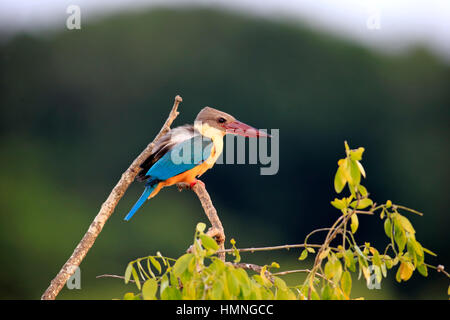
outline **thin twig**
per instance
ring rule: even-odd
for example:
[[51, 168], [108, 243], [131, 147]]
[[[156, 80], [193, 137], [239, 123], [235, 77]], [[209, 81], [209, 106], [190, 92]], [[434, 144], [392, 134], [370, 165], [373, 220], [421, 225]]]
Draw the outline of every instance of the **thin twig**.
[[[359, 195], [355, 207], [352, 212], [346, 214], [339, 217], [330, 229], [322, 246], [317, 254], [313, 267], [309, 276], [313, 276], [312, 281], [317, 273], [317, 268], [320, 267], [321, 263], [324, 258], [321, 253], [328, 248], [331, 241], [335, 238], [337, 234], [340, 230], [350, 219], [353, 214], [356, 214], [356, 209], [359, 205], [360, 201]], [[308, 292], [308, 300], [312, 299], [311, 296], [312, 289], [309, 285]], [[345, 237], [345, 234], [342, 235]]]
[[113, 213], [115, 208], [129, 186], [134, 180], [144, 160], [150, 155], [155, 144], [161, 137], [169, 131], [172, 123], [179, 114], [177, 110], [179, 104], [182, 100], [181, 96], [176, 96], [173, 106], [168, 118], [159, 133], [156, 137], [133, 162], [127, 170], [122, 174], [121, 178], [109, 195], [107, 199], [102, 205], [97, 215], [71, 256], [63, 266], [55, 278], [51, 281], [50, 285], [41, 297], [42, 300], [54, 300], [67, 281], [79, 266], [94, 243], [96, 239], [102, 230], [106, 222]]
[[288, 250], [292, 248], [297, 248], [312, 247], [319, 248], [322, 246], [318, 244], [306, 244], [308, 245], [302, 244], [294, 244], [292, 245], [283, 245], [266, 247], [262, 247], [244, 248], [218, 250], [217, 253], [225, 253], [237, 251], [242, 252], [249, 252], [264, 251], [281, 250], [285, 249]]
[[[123, 276], [108, 274], [102, 274], [104, 275], [99, 275], [95, 277], [98, 278], [114, 278], [123, 279], [124, 281], [125, 277]], [[127, 280], [134, 283], [135, 281], [132, 279]]]
[[404, 206], [398, 205], [393, 205], [394, 208], [401, 209], [414, 213], [420, 216], [424, 216], [422, 215], [424, 214], [418, 211]]

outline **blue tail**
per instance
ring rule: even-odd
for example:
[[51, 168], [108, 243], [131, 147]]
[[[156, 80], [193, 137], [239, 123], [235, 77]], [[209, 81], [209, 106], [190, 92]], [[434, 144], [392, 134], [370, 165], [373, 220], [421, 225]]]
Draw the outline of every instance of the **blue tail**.
[[158, 184], [155, 184], [151, 186], [146, 186], [143, 193], [136, 203], [124, 219], [126, 221], [127, 221], [132, 218], [132, 217], [136, 212], [145, 202], [157, 185]]

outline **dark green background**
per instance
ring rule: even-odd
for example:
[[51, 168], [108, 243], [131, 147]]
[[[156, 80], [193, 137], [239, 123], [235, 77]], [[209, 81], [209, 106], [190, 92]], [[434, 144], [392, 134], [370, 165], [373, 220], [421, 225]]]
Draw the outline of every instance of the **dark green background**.
[[[425, 212], [425, 217], [408, 215], [416, 228], [418, 241], [439, 254], [438, 258], [431, 257], [430, 262], [446, 264], [449, 260], [448, 216], [450, 67], [419, 46], [398, 56], [384, 56], [349, 42], [292, 23], [278, 22], [211, 10], [159, 10], [142, 13], [124, 14], [84, 25], [81, 30], [66, 30], [41, 36], [19, 35], [0, 45], [0, 146], [0, 235], [1, 257], [0, 298], [37, 299], [71, 253], [122, 173], [159, 130], [169, 111], [175, 95], [180, 94], [184, 99], [175, 125], [192, 122], [199, 110], [206, 105], [221, 109], [256, 127], [280, 129], [280, 170], [276, 176], [260, 176], [258, 165], [217, 165], [203, 177], [224, 225], [228, 239], [235, 238], [240, 247], [300, 243], [312, 229], [330, 226], [340, 214], [328, 203], [334, 198], [333, 181], [338, 159], [344, 155], [344, 139], [353, 147], [365, 146], [363, 163], [367, 172], [365, 184], [375, 201], [383, 202], [389, 199]], [[135, 182], [127, 192], [82, 265], [82, 290], [63, 290], [59, 298], [118, 298], [135, 288], [116, 279], [95, 279], [100, 274], [123, 274], [127, 261], [159, 251], [173, 258], [181, 255], [191, 242], [195, 224], [206, 219], [195, 196], [189, 191], [178, 193], [175, 188], [165, 189], [127, 223], [122, 219], [142, 191], [142, 185]], [[447, 298], [447, 279], [433, 271], [427, 280], [417, 274], [406, 284], [396, 284], [393, 269], [379, 291], [368, 291], [360, 280], [353, 295], [371, 298]], [[245, 254], [244, 261], [262, 263], [280, 262], [283, 269], [304, 267], [305, 263], [296, 262], [300, 251]], [[361, 217], [357, 238], [380, 246], [387, 245], [381, 220], [375, 217]]]

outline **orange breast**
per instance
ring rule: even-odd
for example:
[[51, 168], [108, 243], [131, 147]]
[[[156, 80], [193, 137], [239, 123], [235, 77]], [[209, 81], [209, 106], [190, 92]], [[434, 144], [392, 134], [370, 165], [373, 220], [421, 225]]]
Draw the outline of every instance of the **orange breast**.
[[168, 179], [159, 183], [153, 192], [150, 194], [149, 199], [155, 196], [163, 187], [170, 186], [175, 184], [184, 182], [189, 184], [194, 182], [196, 179], [196, 177], [201, 175], [206, 171], [209, 169], [208, 163], [204, 162], [199, 165], [187, 171], [175, 176]]

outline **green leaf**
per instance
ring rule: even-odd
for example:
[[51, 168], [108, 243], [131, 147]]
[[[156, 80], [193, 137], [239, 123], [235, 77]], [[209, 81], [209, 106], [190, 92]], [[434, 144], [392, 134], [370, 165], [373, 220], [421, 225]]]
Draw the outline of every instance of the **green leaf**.
[[344, 188], [346, 184], [347, 180], [346, 180], [342, 166], [339, 166], [336, 173], [334, 181], [334, 186], [336, 193], [340, 193]]
[[415, 234], [415, 231], [410, 222], [406, 217], [396, 213], [395, 215], [394, 213], [394, 218], [399, 225], [406, 231], [412, 234]]
[[129, 292], [127, 293], [125, 293], [124, 296], [124, 300], [134, 300], [135, 296], [133, 293]]
[[422, 247], [423, 251], [433, 256], [437, 256], [437, 254], [436, 254], [430, 250], [426, 248]]
[[285, 282], [285, 281], [278, 277], [274, 277], [274, 283], [275, 287], [276, 287], [281, 290], [284, 291], [288, 290], [288, 288]]
[[358, 214], [352, 214], [351, 219], [351, 230], [353, 234], [357, 231], [359, 225], [359, 221], [357, 215]]
[[325, 263], [324, 273], [327, 279], [332, 280], [335, 282], [339, 281], [342, 274], [342, 266], [340, 262], [337, 258], [333, 258], [335, 259], [329, 259], [326, 264]]
[[358, 190], [363, 197], [367, 197], [368, 196], [368, 192], [366, 188], [362, 185], [358, 185]]
[[238, 268], [233, 270], [233, 273], [238, 281], [241, 288], [243, 298], [246, 300], [251, 293], [251, 282], [246, 271], [242, 268]]
[[226, 274], [227, 283], [230, 293], [234, 296], [240, 295], [239, 294], [240, 290], [239, 286], [239, 282], [233, 271], [233, 268], [228, 268]]
[[373, 264], [379, 267], [381, 267], [382, 264], [379, 253], [375, 248], [371, 247], [370, 250], [373, 256], [372, 257]]
[[301, 261], [306, 259], [308, 255], [308, 250], [306, 249], [304, 249], [301, 254], [299, 258], [297, 259]]
[[428, 275], [427, 266], [424, 264], [422, 264], [417, 267], [418, 272], [425, 277], [429, 276]]
[[344, 209], [347, 206], [344, 200], [339, 199], [335, 198], [335, 200], [331, 201], [331, 204], [336, 208], [340, 210]]
[[173, 287], [167, 287], [161, 294], [161, 299], [164, 300], [181, 300], [182, 298], [181, 292], [177, 289]]
[[129, 263], [126, 269], [125, 274], [124, 280], [126, 284], [128, 283], [131, 276], [132, 270], [133, 270], [133, 266], [132, 263]]
[[352, 284], [352, 281], [350, 273], [351, 272], [345, 271], [342, 276], [341, 281], [341, 286], [342, 290], [347, 297], [348, 299], [350, 296]]
[[386, 218], [384, 225], [384, 229], [387, 236], [387, 237], [392, 238], [392, 224], [390, 218]]
[[349, 180], [349, 183], [355, 186], [357, 186], [360, 184], [361, 178], [361, 173], [358, 165], [356, 161], [352, 160], [350, 160], [349, 163], [349, 172], [351, 176], [351, 183]]
[[185, 254], [178, 259], [173, 267], [173, 274], [177, 277], [178, 277], [187, 269], [189, 264], [194, 257], [194, 255], [189, 253], [187, 254]]
[[272, 262], [270, 266], [270, 268], [280, 268], [280, 267], [279, 263], [275, 262]]
[[407, 237], [407, 248], [410, 255], [414, 256], [415, 260], [418, 259], [415, 262], [416, 266], [418, 264], [417, 262], [423, 263], [424, 252], [420, 243], [415, 240], [414, 235], [408, 234]]
[[223, 280], [216, 280], [213, 285], [211, 292], [211, 295], [212, 299], [217, 300], [221, 300], [223, 296], [223, 291], [224, 285], [222, 281]]
[[357, 200], [354, 201], [350, 204], [352, 208], [355, 208], [358, 203], [357, 209], [364, 209], [372, 205], [373, 203], [372, 199], [366, 198], [364, 199], [359, 200], [359, 204]]
[[141, 285], [139, 277], [136, 270], [134, 269], [136, 268], [132, 268], [132, 275], [136, 285], [139, 290], [141, 289]]
[[158, 285], [155, 279], [151, 278], [146, 281], [145, 282], [142, 287], [142, 292], [144, 300], [153, 300], [156, 298], [156, 294], [158, 287]]
[[354, 255], [353, 251], [351, 249], [347, 249], [344, 254], [345, 264], [346, 262], [346, 267], [352, 271], [353, 272], [357, 271], [356, 270], [356, 266], [355, 262]]
[[[173, 274], [173, 271], [168, 275], [170, 275], [169, 277], [170, 285], [173, 287], [178, 288], [179, 284], [179, 280], [178, 277]], [[170, 269], [172, 270], [174, 269]]]
[[306, 250], [310, 253], [315, 253], [315, 249], [311, 247], [306, 247]]
[[395, 241], [397, 244], [400, 252], [403, 252], [404, 249], [407, 241], [405, 232], [401, 226], [400, 224], [399, 226], [398, 220], [394, 220], [394, 237]]
[[153, 266], [158, 270], [159, 274], [161, 274], [161, 266], [160, 264], [154, 257], [150, 256], [149, 258]]
[[197, 224], [196, 229], [198, 232], [203, 233], [206, 228], [206, 224], [205, 223], [201, 223], [201, 222]]
[[212, 251], [213, 252], [217, 251], [219, 247], [217, 243], [214, 239], [207, 235], [205, 234], [201, 234], [200, 237], [203, 247]]
[[323, 300], [332, 300], [333, 298], [333, 291], [329, 285], [328, 283], [322, 288], [322, 292], [321, 297]]
[[353, 160], [358, 161], [362, 160], [362, 155], [365, 149], [363, 147], [359, 147], [359, 148], [355, 150], [351, 150], [350, 153], [350, 158]]

